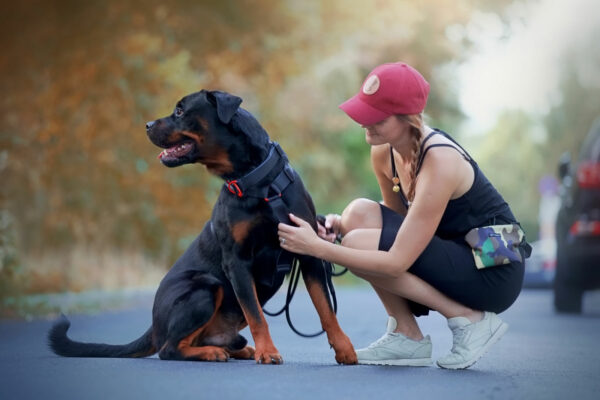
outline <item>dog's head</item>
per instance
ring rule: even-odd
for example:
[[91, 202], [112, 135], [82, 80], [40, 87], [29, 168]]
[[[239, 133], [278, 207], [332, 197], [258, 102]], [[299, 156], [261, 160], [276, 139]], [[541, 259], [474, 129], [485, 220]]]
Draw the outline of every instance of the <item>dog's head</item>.
[[243, 99], [225, 92], [203, 90], [184, 97], [176, 105], [172, 114], [146, 124], [147, 134], [152, 143], [164, 149], [159, 155], [160, 161], [168, 168], [190, 163], [203, 163], [211, 173], [225, 178], [239, 176], [260, 163], [266, 154], [269, 140], [268, 135], [252, 115], [239, 107]]

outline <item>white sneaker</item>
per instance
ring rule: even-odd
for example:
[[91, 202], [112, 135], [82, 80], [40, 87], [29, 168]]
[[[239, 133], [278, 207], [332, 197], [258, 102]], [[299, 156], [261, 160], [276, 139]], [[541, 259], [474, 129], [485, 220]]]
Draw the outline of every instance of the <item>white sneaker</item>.
[[451, 369], [466, 369], [475, 363], [489, 348], [492, 345], [498, 341], [508, 329], [508, 324], [504, 323], [495, 313], [489, 312], [484, 312], [483, 320], [473, 323], [469, 319], [462, 317], [457, 317], [448, 319], [448, 325], [453, 334], [453, 346], [450, 353], [437, 361], [437, 365], [442, 368]]
[[408, 366], [426, 366], [431, 365], [432, 344], [429, 335], [420, 341], [413, 340], [400, 333], [394, 333], [398, 322], [393, 317], [389, 317], [387, 325], [386, 334], [366, 348], [356, 350], [358, 360], [358, 364], [385, 365]]

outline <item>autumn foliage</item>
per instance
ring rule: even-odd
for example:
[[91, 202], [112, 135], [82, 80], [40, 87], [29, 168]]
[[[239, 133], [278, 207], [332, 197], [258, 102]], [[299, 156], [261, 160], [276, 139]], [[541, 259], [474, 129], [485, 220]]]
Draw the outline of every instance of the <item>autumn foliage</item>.
[[368, 149], [360, 132], [336, 107], [355, 92], [365, 74], [380, 62], [404, 60], [418, 68], [433, 84], [427, 111], [430, 119], [450, 129], [462, 120], [451, 75], [441, 67], [460, 61], [470, 44], [467, 37], [448, 39], [447, 27], [466, 25], [476, 5], [480, 9], [500, 11], [506, 1], [451, 1], [367, 0], [281, 1], [277, 0], [87, 1], [24, 1], [1, 6], [2, 54], [0, 65], [2, 95], [0, 129], [0, 277], [2, 294], [86, 289], [153, 283], [206, 223], [222, 183], [196, 164], [171, 170], [161, 166], [156, 157], [159, 151], [146, 139], [144, 122], [168, 115], [178, 98], [202, 88], [222, 89], [243, 97], [243, 106], [255, 114], [273, 138], [282, 144], [311, 192], [320, 212], [339, 211], [350, 199], [360, 196], [378, 198], [378, 188], [369, 170]]

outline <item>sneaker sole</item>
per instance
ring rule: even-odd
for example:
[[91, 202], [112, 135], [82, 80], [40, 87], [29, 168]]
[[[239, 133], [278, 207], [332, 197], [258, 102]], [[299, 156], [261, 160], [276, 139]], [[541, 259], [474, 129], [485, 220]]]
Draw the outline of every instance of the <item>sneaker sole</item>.
[[379, 365], [402, 366], [428, 366], [432, 365], [432, 358], [423, 358], [421, 359], [401, 359], [379, 360], [358, 360], [358, 365]]
[[501, 337], [505, 334], [509, 327], [507, 323], [503, 322], [502, 323], [482, 348], [476, 354], [472, 359], [462, 363], [458, 364], [448, 364], [442, 365], [438, 360], [437, 364], [440, 368], [447, 369], [467, 369], [478, 361], [492, 345], [499, 341]]

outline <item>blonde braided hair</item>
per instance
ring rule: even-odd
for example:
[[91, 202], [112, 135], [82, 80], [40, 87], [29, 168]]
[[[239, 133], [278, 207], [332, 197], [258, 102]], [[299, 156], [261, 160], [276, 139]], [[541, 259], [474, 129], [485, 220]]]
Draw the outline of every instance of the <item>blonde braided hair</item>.
[[424, 127], [422, 114], [412, 114], [410, 115], [399, 115], [398, 117], [410, 125], [410, 132], [412, 137], [411, 148], [411, 158], [410, 181], [407, 196], [408, 201], [412, 202], [414, 199], [417, 174], [417, 166], [420, 153], [420, 144], [421, 140], [424, 135]]

